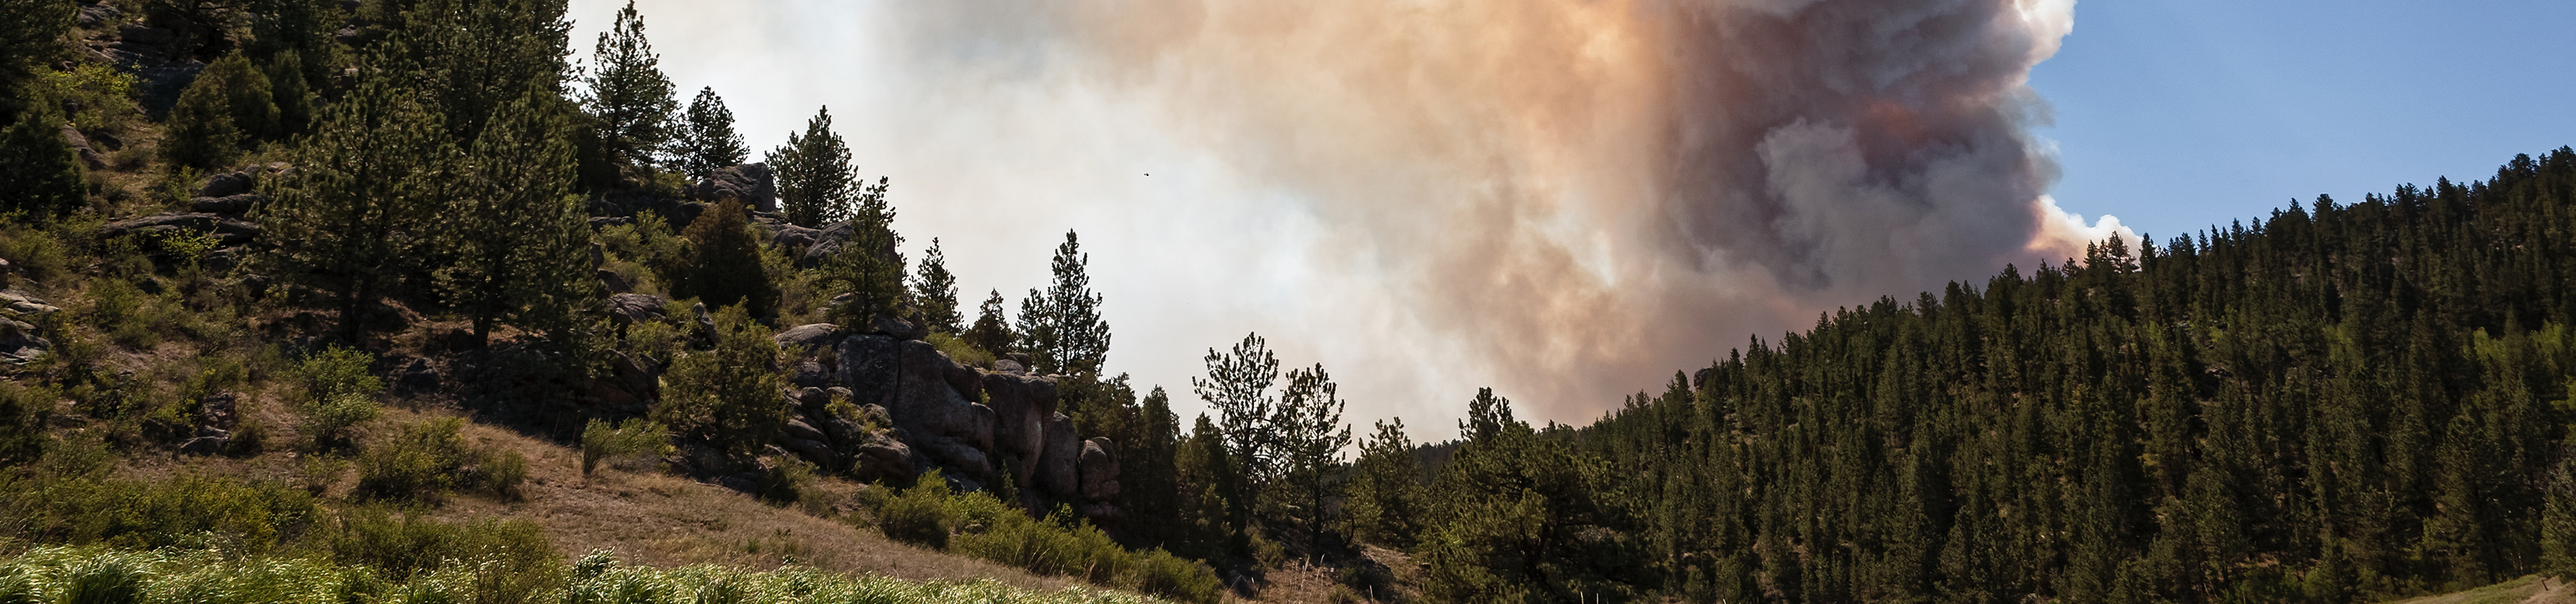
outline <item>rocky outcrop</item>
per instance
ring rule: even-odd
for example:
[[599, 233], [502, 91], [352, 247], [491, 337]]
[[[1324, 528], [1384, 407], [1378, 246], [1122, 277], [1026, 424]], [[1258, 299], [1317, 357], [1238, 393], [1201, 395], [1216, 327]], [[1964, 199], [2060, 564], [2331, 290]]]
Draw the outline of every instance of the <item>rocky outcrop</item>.
[[250, 173], [237, 171], [210, 175], [201, 181], [197, 197], [216, 198], [238, 195], [251, 192], [255, 183], [254, 179]]
[[1062, 495], [1078, 493], [1079, 485], [1078, 465], [1083, 443], [1078, 437], [1068, 416], [1060, 413], [1050, 415], [1045, 431], [1046, 439], [1042, 446], [1037, 471], [1037, 487], [1044, 492]]
[[606, 302], [606, 309], [612, 322], [619, 327], [645, 322], [661, 320], [669, 299], [654, 295], [625, 293], [610, 295]]
[[248, 221], [213, 213], [195, 212], [152, 215], [112, 222], [100, 228], [99, 234], [103, 239], [135, 235], [156, 239], [171, 235], [196, 235], [202, 233], [211, 233], [217, 238], [219, 245], [228, 246], [247, 243], [257, 238], [262, 229]]
[[16, 291], [0, 291], [0, 365], [21, 365], [38, 359], [50, 352], [54, 344], [39, 334], [35, 323], [45, 316], [61, 311], [42, 300]]
[[760, 212], [777, 212], [778, 208], [774, 171], [766, 163], [754, 163], [715, 170], [688, 190], [690, 197], [715, 203], [730, 196], [741, 201], [748, 207]]

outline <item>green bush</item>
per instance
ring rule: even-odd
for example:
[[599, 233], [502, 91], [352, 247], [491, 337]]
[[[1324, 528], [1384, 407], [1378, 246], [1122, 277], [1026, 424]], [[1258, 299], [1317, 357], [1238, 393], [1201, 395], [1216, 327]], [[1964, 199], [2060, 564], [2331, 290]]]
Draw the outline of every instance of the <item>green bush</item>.
[[407, 425], [367, 446], [358, 459], [359, 479], [356, 494], [369, 499], [429, 500], [449, 490], [470, 489], [514, 499], [526, 474], [524, 458], [515, 452], [485, 450], [471, 446], [462, 435], [463, 419], [441, 418]]
[[662, 397], [649, 412], [652, 419], [681, 434], [702, 438], [729, 453], [744, 454], [774, 440], [787, 419], [789, 410], [780, 390], [785, 382], [779, 368], [779, 350], [768, 329], [752, 320], [742, 306], [726, 306], [713, 315], [719, 335], [713, 351], [681, 355], [664, 375]]
[[67, 71], [48, 71], [41, 76], [40, 83], [31, 90], [44, 106], [72, 108], [66, 117], [75, 128], [86, 132], [121, 131], [140, 113], [133, 100], [138, 80], [107, 65], [94, 63], [82, 63]]
[[768, 469], [761, 474], [756, 489], [759, 497], [771, 503], [781, 505], [796, 505], [809, 514], [824, 516], [829, 515], [831, 504], [828, 492], [820, 488], [816, 478], [816, 466], [795, 456], [767, 457]]
[[942, 549], [1013, 566], [1041, 574], [1076, 577], [1093, 584], [1133, 590], [1189, 602], [1221, 602], [1223, 587], [1206, 564], [1177, 557], [1161, 550], [1128, 551], [1098, 529], [1072, 516], [1070, 509], [1062, 508], [1042, 520], [1028, 517], [1016, 504], [1006, 503], [983, 491], [955, 496], [936, 472], [924, 475], [917, 485], [883, 502], [877, 510], [877, 527], [891, 539]]
[[336, 563], [370, 567], [395, 580], [405, 580], [460, 565], [469, 567], [488, 565], [501, 572], [512, 574], [550, 573], [557, 570], [560, 554], [545, 537], [541, 528], [529, 521], [484, 519], [462, 524], [438, 522], [412, 514], [396, 515], [381, 508], [358, 508], [343, 515], [324, 547]]
[[631, 419], [614, 425], [594, 419], [587, 424], [581, 436], [583, 474], [588, 477], [601, 462], [610, 462], [613, 466], [617, 461], [662, 455], [668, 447], [668, 431], [658, 424], [642, 419]]
[[899, 541], [928, 547], [944, 549], [948, 546], [955, 523], [952, 513], [949, 487], [938, 470], [923, 475], [915, 486], [888, 500], [877, 511], [876, 525], [887, 537]]
[[411, 567], [408, 572], [380, 572], [346, 559], [231, 557], [208, 551], [123, 551], [98, 548], [45, 547], [0, 559], [0, 602], [127, 602], [211, 604], [244, 604], [280, 602], [379, 602], [383, 603], [559, 601], [568, 604], [782, 604], [808, 602], [895, 604], [922, 602], [1011, 602], [1029, 604], [1145, 604], [1153, 600], [1133, 595], [1071, 588], [1051, 593], [1034, 593], [989, 579], [970, 582], [912, 582], [880, 576], [852, 576], [793, 566], [763, 573], [706, 564], [668, 570], [624, 564], [602, 551], [567, 566], [550, 552], [534, 560], [470, 549], [444, 548], [454, 562]]
[[346, 443], [349, 428], [374, 419], [381, 411], [374, 397], [384, 389], [382, 382], [368, 371], [374, 356], [361, 351], [335, 346], [298, 362], [292, 372], [303, 389], [302, 395], [296, 398], [298, 412], [304, 416], [304, 428], [318, 446], [328, 447]]
[[221, 546], [247, 552], [266, 552], [312, 521], [321, 509], [309, 494], [280, 484], [238, 481], [187, 474], [154, 482], [109, 478], [36, 475], [0, 482], [0, 528], [0, 534], [41, 542], [96, 544], [130, 548], [156, 548], [178, 546]]
[[961, 364], [976, 367], [990, 367], [996, 358], [994, 354], [970, 343], [959, 337], [946, 333], [933, 333], [926, 338], [928, 342], [955, 361]]

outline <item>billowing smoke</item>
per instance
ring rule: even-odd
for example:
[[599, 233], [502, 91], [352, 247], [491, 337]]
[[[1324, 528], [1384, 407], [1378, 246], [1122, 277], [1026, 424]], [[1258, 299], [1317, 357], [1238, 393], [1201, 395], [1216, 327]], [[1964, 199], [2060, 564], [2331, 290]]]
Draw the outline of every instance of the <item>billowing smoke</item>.
[[[1339, 0], [1294, 3], [1214, 0], [940, 0], [838, 8], [867, 16], [865, 34], [879, 107], [895, 107], [880, 159], [926, 187], [914, 216], [939, 227], [994, 223], [997, 214], [1056, 219], [1084, 229], [1102, 256], [1143, 268], [1104, 277], [1120, 339], [1112, 361], [1163, 385], [1185, 385], [1200, 350], [1257, 329], [1285, 348], [1290, 361], [1322, 360], [1353, 386], [1354, 419], [1392, 415], [1450, 417], [1475, 385], [1495, 385], [1540, 417], [1580, 421], [1748, 341], [1811, 324], [1818, 312], [1991, 274], [2005, 263], [2063, 259], [2120, 228], [2110, 218], [2090, 228], [2046, 198], [2055, 167], [2028, 129], [2048, 119], [2025, 79], [2071, 29], [2072, 0]], [[1119, 301], [1169, 297], [1202, 301], [1146, 307], [1215, 311], [1116, 315]], [[1091, 174], [1150, 170], [1162, 163], [1178, 189]], [[646, 9], [728, 20], [727, 10], [672, 5]], [[1015, 231], [1015, 239], [1046, 238], [1052, 225]], [[1161, 331], [1138, 322], [1179, 322]]]

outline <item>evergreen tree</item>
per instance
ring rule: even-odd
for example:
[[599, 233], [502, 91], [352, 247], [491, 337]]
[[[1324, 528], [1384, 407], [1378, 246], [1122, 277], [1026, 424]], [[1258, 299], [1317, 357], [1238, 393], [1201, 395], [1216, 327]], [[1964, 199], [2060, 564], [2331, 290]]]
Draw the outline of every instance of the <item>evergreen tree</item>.
[[1279, 375], [1278, 362], [1259, 335], [1250, 334], [1224, 354], [1211, 348], [1205, 358], [1206, 377], [1192, 377], [1193, 391], [1220, 415], [1215, 431], [1222, 440], [1229, 465], [1220, 493], [1227, 505], [1228, 523], [1239, 530], [1251, 526], [1257, 494], [1264, 490], [1277, 464], [1275, 437], [1270, 425], [1277, 403], [1269, 391]]
[[164, 137], [157, 150], [161, 160], [173, 166], [209, 171], [229, 166], [241, 152], [239, 145], [245, 135], [235, 122], [224, 89], [225, 77], [200, 77], [185, 89], [169, 114], [164, 131]]
[[865, 188], [848, 220], [849, 237], [825, 259], [822, 268], [824, 285], [839, 291], [856, 294], [849, 304], [830, 309], [829, 315], [846, 324], [863, 324], [877, 315], [901, 315], [913, 305], [905, 280], [906, 261], [899, 248], [903, 238], [890, 227], [895, 214], [886, 200], [888, 184], [881, 178], [878, 183]]
[[789, 223], [812, 228], [821, 228], [828, 224], [851, 218], [854, 210], [864, 215], [864, 209], [853, 209], [854, 204], [863, 203], [864, 190], [850, 163], [850, 151], [839, 135], [832, 131], [831, 117], [826, 106], [810, 119], [804, 133], [791, 133], [785, 145], [770, 151], [765, 159], [776, 172], [781, 207]]
[[986, 300], [980, 304], [977, 320], [960, 336], [969, 343], [997, 355], [1016, 352], [1017, 337], [1004, 315], [1006, 302], [997, 290], [991, 290]]
[[658, 67], [659, 58], [646, 38], [644, 25], [631, 0], [617, 14], [610, 28], [598, 38], [593, 55], [595, 65], [584, 100], [589, 113], [594, 118], [601, 153], [613, 165], [642, 169], [653, 168], [662, 149], [672, 138], [672, 115], [678, 108], [673, 85]]
[[763, 269], [760, 243], [749, 225], [744, 207], [739, 200], [728, 198], [695, 219], [680, 235], [690, 243], [689, 275], [675, 284], [674, 296], [685, 298], [694, 297], [711, 306], [746, 306], [748, 312], [764, 317], [775, 309], [780, 294]]
[[1345, 510], [1345, 517], [1354, 537], [1401, 550], [1413, 549], [1420, 529], [1423, 500], [1420, 468], [1414, 455], [1415, 446], [1405, 433], [1402, 419], [1396, 418], [1375, 423], [1376, 432], [1361, 445], [1361, 454], [1353, 464], [1350, 488], [1351, 500]]
[[583, 303], [597, 296], [587, 251], [590, 241], [586, 212], [573, 192], [576, 164], [568, 141], [571, 123], [564, 114], [572, 109], [550, 91], [532, 87], [521, 100], [504, 106], [472, 147], [467, 186], [452, 211], [454, 229], [445, 235], [453, 262], [438, 274], [450, 301], [472, 321], [475, 338], [485, 340], [495, 323], [508, 322], [532, 330], [562, 330], [573, 325], [572, 314]]
[[0, 213], [22, 212], [25, 217], [42, 220], [64, 215], [81, 207], [85, 200], [84, 170], [72, 148], [62, 134], [63, 124], [59, 118], [41, 108], [33, 108], [21, 112], [0, 136], [0, 180], [12, 184], [0, 188]]
[[1310, 547], [1320, 547], [1324, 536], [1327, 501], [1341, 496], [1341, 482], [1335, 478], [1342, 466], [1342, 450], [1352, 442], [1352, 431], [1340, 420], [1347, 402], [1337, 397], [1337, 386], [1319, 363], [1313, 367], [1293, 369], [1287, 373], [1288, 383], [1279, 396], [1271, 431], [1276, 442], [1280, 487], [1287, 500], [1287, 520], [1307, 527]]
[[21, 93], [51, 58], [58, 54], [67, 33], [72, 30], [77, 4], [57, 0], [0, 0], [0, 15], [10, 15], [9, 19], [0, 19], [0, 117], [21, 118]]
[[200, 72], [190, 87], [207, 86], [220, 96], [233, 125], [243, 138], [238, 143], [245, 141], [275, 140], [280, 137], [279, 114], [271, 84], [263, 71], [252, 65], [243, 54], [236, 52], [215, 61]]
[[954, 276], [947, 269], [939, 240], [935, 237], [917, 268], [913, 279], [911, 296], [931, 328], [936, 332], [956, 335], [965, 331], [958, 307], [957, 289]]
[[687, 108], [676, 155], [677, 168], [693, 177], [703, 178], [714, 171], [742, 164], [748, 154], [741, 136], [734, 130], [734, 116], [711, 88], [706, 86], [695, 96]]
[[272, 140], [286, 140], [291, 137], [307, 133], [312, 125], [320, 101], [307, 85], [301, 55], [292, 49], [277, 53], [270, 61], [266, 72], [277, 113], [277, 118]]
[[1041, 373], [1075, 376], [1096, 376], [1104, 363], [1111, 337], [1108, 326], [1098, 310], [1105, 298], [1090, 289], [1086, 266], [1089, 257], [1081, 252], [1077, 233], [1068, 230], [1065, 240], [1057, 249], [1051, 263], [1053, 282], [1043, 293], [1033, 290], [1024, 302], [1020, 319], [1020, 331], [1025, 337], [1024, 345]]
[[[572, 68], [568, 60], [571, 29], [564, 0], [411, 0], [399, 12], [392, 38], [400, 44], [399, 66], [418, 88], [432, 93], [423, 103], [441, 114], [450, 135], [462, 145], [478, 139], [491, 118], [534, 86], [553, 96], [563, 94]], [[630, 4], [594, 54], [601, 70], [591, 84], [601, 120], [623, 129], [599, 135], [625, 143], [645, 142], [636, 147], [612, 147], [613, 151], [656, 150], [675, 101]]]
[[364, 312], [400, 278], [411, 273], [420, 240], [414, 229], [433, 222], [433, 213], [448, 207], [452, 180], [448, 171], [465, 163], [445, 136], [438, 116], [412, 101], [419, 97], [387, 77], [370, 77], [348, 98], [332, 106], [318, 132], [298, 151], [297, 170], [277, 181], [269, 203], [257, 217], [281, 261], [294, 275], [338, 296], [343, 338], [355, 342], [364, 324]]

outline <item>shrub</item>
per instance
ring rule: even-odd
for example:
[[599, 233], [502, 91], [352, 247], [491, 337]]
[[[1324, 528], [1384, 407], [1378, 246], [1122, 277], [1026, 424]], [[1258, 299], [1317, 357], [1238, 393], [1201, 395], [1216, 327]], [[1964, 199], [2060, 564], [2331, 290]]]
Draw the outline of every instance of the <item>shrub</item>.
[[759, 497], [774, 504], [799, 506], [807, 513], [819, 516], [829, 515], [830, 509], [830, 495], [817, 484], [814, 465], [796, 457], [770, 457], [767, 471], [762, 473], [756, 489]]
[[677, 432], [705, 439], [728, 453], [746, 453], [773, 440], [788, 418], [788, 404], [780, 392], [784, 381], [778, 366], [778, 347], [766, 328], [752, 321], [742, 306], [727, 306], [714, 315], [719, 334], [713, 351], [682, 355], [664, 376], [664, 394], [651, 410], [651, 418]]
[[661, 425], [642, 419], [632, 419], [616, 424], [593, 419], [586, 425], [581, 437], [583, 474], [587, 476], [603, 461], [613, 463], [623, 460], [661, 455], [668, 447], [667, 440], [668, 432]]
[[752, 315], [767, 316], [777, 307], [780, 294], [763, 269], [762, 246], [749, 226], [742, 202], [729, 198], [699, 216], [684, 230], [682, 237], [690, 241], [687, 277], [673, 284], [675, 297], [697, 297], [711, 306], [747, 305]]
[[38, 96], [42, 106], [69, 108], [67, 119], [77, 129], [90, 132], [117, 131], [127, 126], [139, 113], [133, 99], [138, 79], [104, 64], [82, 63], [67, 71], [47, 71], [42, 77], [40, 85], [31, 90]]
[[935, 548], [946, 549], [955, 523], [950, 506], [950, 490], [945, 480], [936, 469], [920, 477], [915, 486], [888, 500], [877, 512], [877, 526], [887, 537], [898, 541]]
[[403, 426], [396, 433], [369, 444], [358, 459], [359, 479], [356, 494], [373, 499], [430, 499], [448, 490], [471, 489], [514, 499], [526, 475], [524, 457], [514, 452], [485, 450], [470, 446], [461, 433], [463, 419], [441, 418]]
[[382, 382], [367, 370], [375, 359], [365, 352], [334, 346], [298, 362], [292, 372], [304, 391], [297, 399], [298, 412], [304, 416], [305, 430], [318, 446], [328, 447], [346, 443], [348, 428], [373, 419], [381, 412], [374, 397], [384, 389]]
[[43, 453], [44, 435], [44, 424], [54, 405], [54, 396], [50, 390], [24, 387], [13, 381], [0, 380], [0, 468], [36, 461]]
[[996, 358], [994, 354], [970, 343], [959, 337], [946, 333], [932, 333], [926, 340], [959, 364], [977, 367], [990, 367]]
[[30, 478], [0, 483], [0, 490], [13, 494], [0, 502], [0, 528], [34, 540], [135, 548], [221, 545], [247, 552], [264, 552], [312, 519], [320, 509], [311, 496], [283, 485], [185, 474], [157, 482], [106, 478], [62, 477]]
[[325, 546], [334, 562], [371, 567], [396, 580], [406, 580], [462, 563], [466, 567], [490, 565], [490, 570], [510, 574], [552, 573], [558, 571], [559, 555], [536, 524], [523, 520], [504, 521], [488, 519], [459, 524], [444, 523], [411, 515], [396, 516], [381, 508], [359, 508], [344, 514]]
[[28, 109], [13, 123], [0, 124], [0, 177], [12, 184], [0, 191], [0, 213], [21, 212], [32, 218], [48, 219], [71, 212], [84, 204], [86, 193], [86, 175], [72, 148], [61, 135], [61, 120], [48, 111]]

